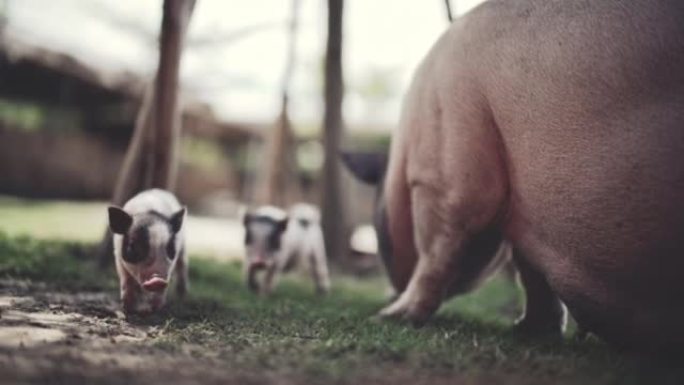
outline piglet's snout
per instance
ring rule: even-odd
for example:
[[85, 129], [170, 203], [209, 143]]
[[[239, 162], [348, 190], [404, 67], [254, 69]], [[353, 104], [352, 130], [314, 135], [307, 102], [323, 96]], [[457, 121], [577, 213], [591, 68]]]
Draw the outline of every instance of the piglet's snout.
[[142, 284], [143, 288], [148, 291], [155, 292], [160, 292], [165, 290], [168, 285], [167, 281], [159, 277], [153, 277]]

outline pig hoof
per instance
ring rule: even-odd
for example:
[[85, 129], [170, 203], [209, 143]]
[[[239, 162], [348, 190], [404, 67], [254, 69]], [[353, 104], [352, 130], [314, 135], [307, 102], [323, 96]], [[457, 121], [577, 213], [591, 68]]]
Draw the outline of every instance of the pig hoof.
[[527, 318], [523, 318], [516, 323], [513, 329], [515, 335], [525, 338], [560, 340], [562, 339], [562, 325], [552, 322], [531, 320]]
[[419, 327], [423, 326], [432, 315], [432, 311], [427, 307], [416, 304], [406, 303], [401, 299], [386, 307], [379, 312], [378, 317], [382, 319], [390, 320], [405, 321], [410, 323], [414, 326]]

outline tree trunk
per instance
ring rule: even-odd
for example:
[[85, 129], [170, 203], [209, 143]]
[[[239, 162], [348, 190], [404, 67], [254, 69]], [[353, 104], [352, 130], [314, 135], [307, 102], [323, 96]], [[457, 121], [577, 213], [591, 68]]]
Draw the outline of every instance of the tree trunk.
[[445, 2], [446, 12], [448, 20], [450, 23], [453, 22], [453, 14], [451, 5], [450, 0], [444, 0]]
[[159, 64], [155, 87], [154, 124], [156, 133], [154, 151], [152, 186], [171, 190], [175, 188], [178, 165], [178, 147], [180, 136], [180, 113], [177, 107], [179, 74], [183, 42], [196, 0], [165, 0], [164, 5], [161, 31]]
[[263, 167], [256, 199], [258, 203], [284, 206], [288, 201], [288, 193], [294, 185], [290, 182], [296, 180], [295, 145], [295, 139], [288, 113], [289, 89], [296, 61], [296, 47], [298, 24], [298, 20], [300, 0], [292, 0], [292, 12], [289, 24], [288, 52], [283, 75], [281, 110], [272, 133], [268, 139]]
[[[161, 30], [159, 64], [154, 83], [146, 92], [136, 120], [134, 131], [113, 193], [112, 204], [121, 206], [139, 191], [154, 187], [174, 190], [178, 164], [177, 148], [180, 135], [180, 113], [178, 109], [178, 81], [183, 41], [196, 0], [164, 0]], [[111, 266], [112, 234], [106, 229], [98, 254], [101, 267]]]
[[331, 260], [343, 261], [348, 251], [348, 231], [343, 188], [340, 178], [341, 174], [338, 156], [343, 126], [342, 113], [342, 104], [344, 91], [342, 67], [342, 38], [343, 0], [328, 0], [328, 33], [325, 63], [325, 78], [324, 93], [325, 103], [323, 137], [323, 142], [325, 154], [322, 179], [322, 222], [328, 255]]

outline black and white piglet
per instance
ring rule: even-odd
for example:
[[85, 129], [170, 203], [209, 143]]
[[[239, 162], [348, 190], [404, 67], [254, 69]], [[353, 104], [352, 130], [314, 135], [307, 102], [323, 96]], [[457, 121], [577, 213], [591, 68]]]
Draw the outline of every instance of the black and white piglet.
[[180, 297], [186, 295], [188, 283], [188, 262], [185, 254], [184, 223], [186, 208], [180, 205], [175, 196], [170, 192], [158, 189], [152, 189], [141, 192], [126, 203], [123, 208], [109, 207], [109, 226], [113, 234], [114, 255], [120, 283], [121, 299], [125, 313], [148, 313], [156, 311], [165, 305], [166, 290], [172, 274], [175, 272], [177, 277], [177, 291]]
[[[250, 290], [264, 294], [272, 293], [280, 274], [299, 264], [309, 267], [317, 292], [322, 295], [329, 290], [330, 284], [324, 240], [320, 224], [320, 215], [318, 209], [308, 204], [295, 204], [288, 212], [272, 206], [263, 206], [245, 214], [244, 219], [246, 256], [245, 267], [245, 273], [248, 286]], [[259, 282], [257, 272], [264, 270], [264, 278]]]

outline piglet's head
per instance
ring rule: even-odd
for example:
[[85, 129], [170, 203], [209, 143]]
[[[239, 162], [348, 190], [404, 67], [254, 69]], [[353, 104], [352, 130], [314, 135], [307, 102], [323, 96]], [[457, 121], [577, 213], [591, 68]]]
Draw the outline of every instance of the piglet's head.
[[183, 208], [169, 217], [153, 211], [132, 215], [117, 207], [109, 207], [109, 226], [114, 235], [121, 237], [120, 250], [120, 256], [127, 272], [134, 277], [140, 286], [147, 291], [154, 292], [163, 292], [167, 286], [182, 247], [182, 231], [187, 209]]
[[275, 256], [281, 251], [283, 235], [287, 229], [288, 223], [288, 218], [284, 211], [271, 206], [264, 206], [252, 212], [246, 213], [243, 219], [245, 231], [245, 239], [246, 261], [249, 271], [258, 270], [271, 267], [275, 262]]

